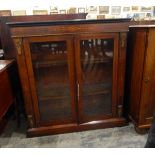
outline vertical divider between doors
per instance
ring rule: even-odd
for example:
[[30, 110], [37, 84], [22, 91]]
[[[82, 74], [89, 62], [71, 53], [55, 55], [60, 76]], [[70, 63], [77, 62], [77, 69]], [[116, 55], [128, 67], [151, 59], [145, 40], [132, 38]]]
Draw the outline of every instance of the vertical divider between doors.
[[68, 72], [69, 71], [68, 75], [69, 73], [70, 88], [71, 100], [72, 104], [71, 102], [71, 108], [73, 116], [74, 121], [77, 121], [78, 117], [77, 116], [77, 104], [76, 93], [77, 95], [76, 90], [76, 80], [75, 65], [75, 60], [74, 43], [73, 39], [74, 41], [74, 37], [72, 35], [68, 40], [67, 38], [67, 42], [68, 58], [68, 70], [69, 68]]

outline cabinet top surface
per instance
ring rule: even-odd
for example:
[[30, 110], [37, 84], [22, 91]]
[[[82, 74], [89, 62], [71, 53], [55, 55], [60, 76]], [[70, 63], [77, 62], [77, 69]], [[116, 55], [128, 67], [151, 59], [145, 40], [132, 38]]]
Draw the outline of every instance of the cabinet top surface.
[[155, 28], [155, 25], [130, 25], [129, 28]]
[[6, 24], [12, 27], [20, 27], [39, 26], [58, 25], [69, 25], [84, 24], [97, 24], [112, 23], [117, 23], [128, 22], [132, 19], [128, 18], [120, 18], [116, 19], [82, 19], [66, 20], [61, 20], [47, 21], [37, 22], [39, 21], [35, 22], [9, 22]]
[[10, 28], [11, 34], [11, 35], [13, 38], [18, 37], [25, 37], [40, 36], [64, 34], [77, 34], [75, 35], [82, 33], [100, 33], [117, 32], [115, 33], [122, 32], [127, 32], [128, 30], [130, 18], [125, 18], [123, 19], [105, 19], [100, 20], [90, 19], [92, 20], [85, 19], [67, 20], [55, 21], [27, 22], [11, 22], [7, 23]]
[[12, 64], [14, 60], [0, 60], [0, 73], [3, 71]]

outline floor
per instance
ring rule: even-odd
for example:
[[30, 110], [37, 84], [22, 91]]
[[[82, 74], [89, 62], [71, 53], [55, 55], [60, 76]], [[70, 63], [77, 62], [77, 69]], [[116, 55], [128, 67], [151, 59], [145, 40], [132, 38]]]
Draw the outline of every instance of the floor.
[[26, 126], [24, 120], [20, 128], [16, 128], [16, 123], [14, 120], [10, 120], [6, 128], [4, 133], [0, 136], [0, 147], [5, 148], [58, 148], [143, 148], [146, 142], [148, 134], [142, 135], [140, 135], [135, 132], [134, 127], [132, 124], [127, 125], [129, 126], [111, 128], [94, 130], [81, 132], [72, 133], [55, 135], [31, 138], [26, 138]]

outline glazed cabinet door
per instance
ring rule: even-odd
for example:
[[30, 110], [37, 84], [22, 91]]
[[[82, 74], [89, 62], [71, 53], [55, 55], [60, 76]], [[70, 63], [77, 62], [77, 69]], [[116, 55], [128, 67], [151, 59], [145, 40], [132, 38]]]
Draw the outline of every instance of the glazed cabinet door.
[[109, 34], [103, 33], [105, 34], [83, 34], [79, 35], [76, 39], [76, 61], [77, 77], [78, 107], [79, 119], [80, 123], [111, 118], [116, 117], [117, 91], [117, 72], [119, 40], [119, 35], [114, 33], [107, 33]]
[[141, 99], [140, 116], [140, 124], [146, 124], [150, 125], [152, 123], [153, 115], [154, 111], [155, 113], [155, 46], [154, 42], [155, 38], [155, 28], [150, 28], [149, 32], [148, 33], [147, 47], [145, 53], [144, 69], [143, 73], [142, 88]]
[[30, 85], [33, 103], [36, 123], [39, 126], [44, 125], [42, 126], [49, 125], [56, 125], [76, 122], [76, 112], [75, 99], [76, 101], [75, 94], [75, 75], [74, 62], [73, 41], [73, 37], [69, 35], [60, 35], [62, 36], [57, 36], [35, 37], [25, 38], [23, 42], [24, 42], [24, 49], [29, 78]]

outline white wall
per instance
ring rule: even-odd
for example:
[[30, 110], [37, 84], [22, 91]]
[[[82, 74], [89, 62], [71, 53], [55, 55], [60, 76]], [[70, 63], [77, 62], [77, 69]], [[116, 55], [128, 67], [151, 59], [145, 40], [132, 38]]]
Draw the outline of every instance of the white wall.
[[[38, 9], [43, 9], [48, 10], [49, 13], [50, 11], [50, 6], [56, 6], [60, 9], [67, 9], [71, 7], [84, 7], [86, 8], [88, 6], [124, 6], [155, 6], [155, 0], [0, 0], [0, 10], [26, 10], [26, 14], [28, 15], [32, 15], [33, 13], [32, 9], [33, 10]], [[94, 14], [90, 14], [89, 13], [88, 18], [96, 18], [98, 13]], [[126, 14], [122, 14], [122, 12], [119, 17], [117, 18], [126, 17]], [[110, 16], [110, 11], [109, 14]]]
[[143, 6], [141, 5], [148, 6], [154, 6], [155, 4], [155, 0], [0, 0], [0, 10], [7, 9], [13, 10], [24, 9], [29, 10], [30, 8], [37, 7], [44, 9], [49, 9], [49, 6], [53, 5], [53, 6], [57, 5], [55, 6], [66, 8], [73, 6], [79, 7], [82, 6], [99, 5], [119, 6], [132, 5], [138, 5]]

